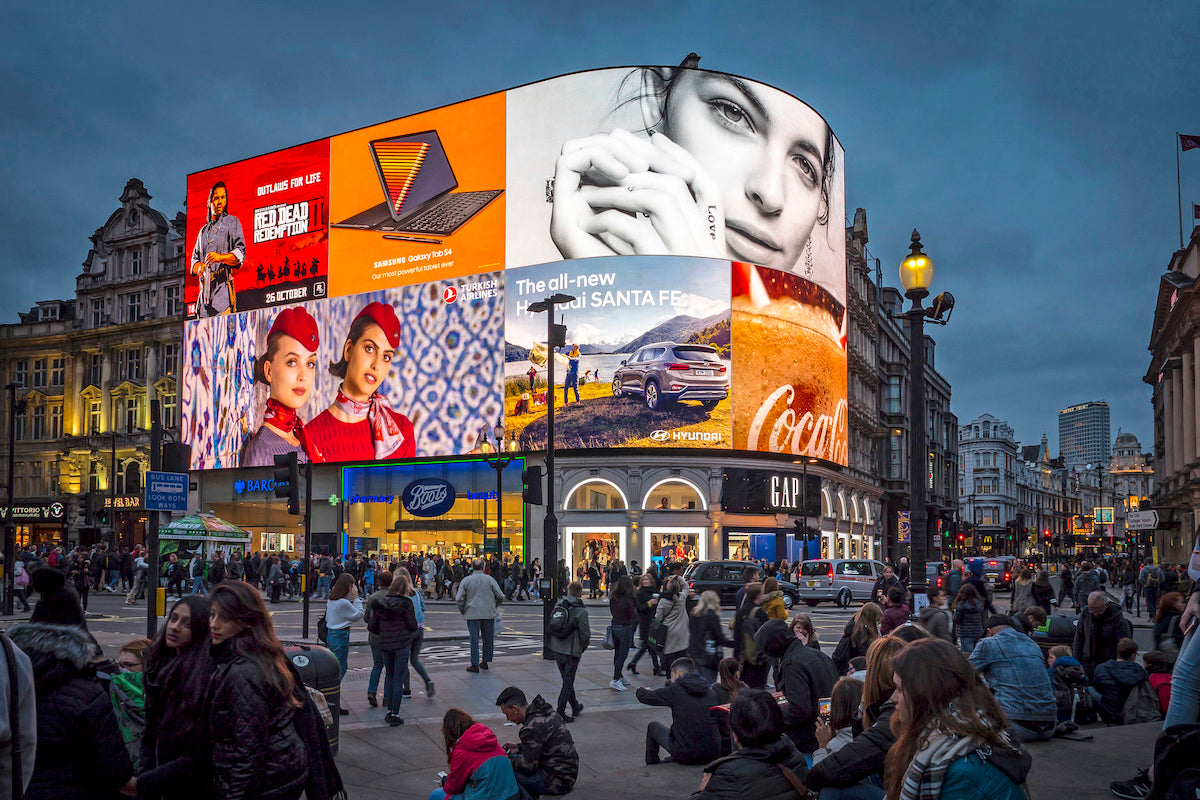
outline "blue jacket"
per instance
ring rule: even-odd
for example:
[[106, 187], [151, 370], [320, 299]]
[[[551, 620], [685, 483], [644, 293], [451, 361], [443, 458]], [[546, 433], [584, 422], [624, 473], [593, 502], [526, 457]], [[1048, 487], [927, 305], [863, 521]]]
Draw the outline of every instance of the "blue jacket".
[[978, 800], [983, 797], [992, 800], [1026, 800], [1026, 794], [1013, 780], [996, 767], [980, 758], [975, 752], [956, 760], [950, 765], [945, 774], [939, 800]]
[[509, 800], [516, 797], [519, 791], [512, 765], [508, 757], [504, 755], [498, 755], [484, 761], [471, 775], [463, 792], [459, 794], [447, 796], [447, 800]]
[[1027, 636], [1011, 628], [1004, 628], [996, 635], [979, 640], [969, 660], [995, 693], [998, 703], [1010, 719], [1021, 721], [1038, 721], [1053, 722], [1057, 720], [1057, 706], [1040, 648]]

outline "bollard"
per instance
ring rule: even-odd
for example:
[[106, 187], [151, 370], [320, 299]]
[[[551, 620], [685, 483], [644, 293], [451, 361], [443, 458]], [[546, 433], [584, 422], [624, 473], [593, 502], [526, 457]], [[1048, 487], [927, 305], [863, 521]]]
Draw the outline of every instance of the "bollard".
[[162, 617], [166, 615], [166, 589], [163, 587], [159, 587], [155, 589], [155, 604], [158, 616]]

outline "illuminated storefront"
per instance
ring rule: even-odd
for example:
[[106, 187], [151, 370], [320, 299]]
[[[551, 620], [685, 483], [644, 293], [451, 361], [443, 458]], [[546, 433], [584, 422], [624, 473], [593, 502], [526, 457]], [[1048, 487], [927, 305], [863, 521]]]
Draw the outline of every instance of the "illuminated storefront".
[[342, 552], [383, 553], [395, 559], [417, 553], [447, 557], [482, 555], [487, 537], [487, 551], [523, 560], [529, 549], [525, 506], [522, 497], [521, 473], [525, 459], [517, 458], [503, 470], [502, 523], [497, 525], [497, 472], [484, 461], [477, 459], [354, 467], [343, 470], [341, 494], [338, 499]]
[[[287, 514], [287, 499], [275, 497], [273, 469], [228, 470], [206, 473], [202, 483], [200, 510], [209, 512], [250, 532], [251, 536], [250, 548], [252, 552], [300, 554], [303, 550], [304, 538], [303, 517]], [[336, 474], [336, 467], [314, 471], [319, 479], [322, 473]]]

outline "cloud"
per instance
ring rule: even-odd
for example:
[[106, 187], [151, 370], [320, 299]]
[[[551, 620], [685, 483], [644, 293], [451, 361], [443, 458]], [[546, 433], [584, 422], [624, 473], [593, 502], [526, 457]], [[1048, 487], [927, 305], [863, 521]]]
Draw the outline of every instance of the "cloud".
[[697, 295], [693, 293], [684, 293], [674, 305], [675, 314], [704, 318], [720, 312], [729, 310], [730, 306], [729, 302]]

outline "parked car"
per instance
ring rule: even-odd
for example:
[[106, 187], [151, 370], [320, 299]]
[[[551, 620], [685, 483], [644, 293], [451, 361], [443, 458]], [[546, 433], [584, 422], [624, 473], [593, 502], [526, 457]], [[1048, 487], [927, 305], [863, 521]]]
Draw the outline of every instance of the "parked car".
[[944, 588], [944, 574], [949, 571], [949, 567], [943, 562], [939, 561], [937, 562], [927, 562], [926, 567], [926, 580], [928, 588]]
[[995, 556], [993, 557], [974, 557], [965, 559], [964, 563], [969, 567], [973, 562], [981, 562], [984, 579], [992, 589], [1006, 590], [1011, 588], [1013, 576], [1013, 565], [1015, 560], [1014, 556]]
[[[696, 595], [708, 590], [716, 591], [724, 607], [732, 607], [735, 603], [737, 592], [749, 582], [763, 579], [763, 571], [755, 564], [751, 562], [729, 560], [727, 561], [703, 561], [690, 564], [685, 571], [683, 576], [689, 587], [695, 591]], [[784, 607], [790, 610], [800, 597], [796, 584], [780, 580], [780, 587], [783, 592]]]
[[804, 561], [801, 566], [798, 584], [799, 598], [812, 607], [823, 601], [833, 601], [845, 607], [855, 600], [868, 601], [876, 581], [883, 573], [885, 566], [882, 562], [866, 559], [817, 559]]
[[612, 390], [614, 397], [638, 396], [642, 398], [649, 409], [656, 410], [680, 401], [699, 401], [704, 409], [710, 410], [730, 395], [730, 377], [728, 367], [722, 362], [715, 348], [707, 345], [660, 342], [642, 346], [613, 373]]

